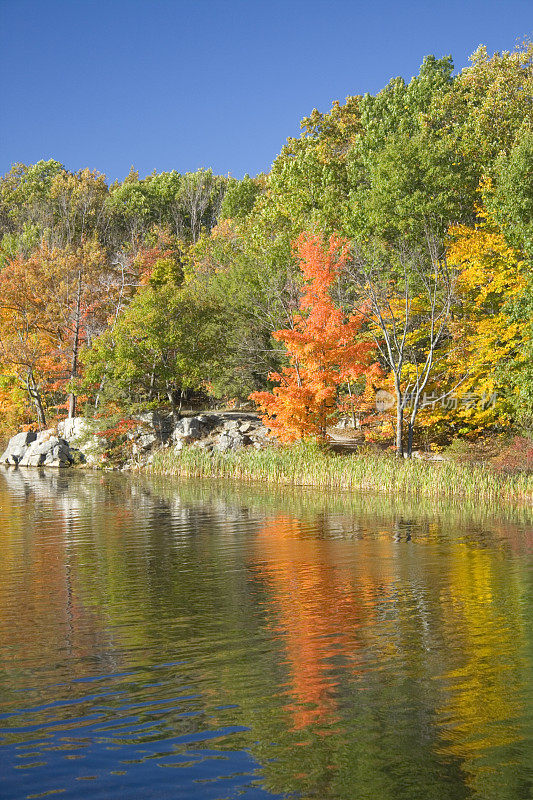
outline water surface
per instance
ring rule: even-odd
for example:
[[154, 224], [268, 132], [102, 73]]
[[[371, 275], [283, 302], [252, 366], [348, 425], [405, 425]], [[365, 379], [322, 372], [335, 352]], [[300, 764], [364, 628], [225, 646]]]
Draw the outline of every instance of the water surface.
[[288, 798], [327, 800], [520, 800], [533, 797], [533, 592], [533, 531], [526, 511], [505, 517], [479, 508], [430, 507], [378, 498], [167, 480], [152, 481], [111, 475], [4, 470], [0, 474], [0, 797], [5, 799], [49, 797], [134, 800], [144, 798], [240, 800]]

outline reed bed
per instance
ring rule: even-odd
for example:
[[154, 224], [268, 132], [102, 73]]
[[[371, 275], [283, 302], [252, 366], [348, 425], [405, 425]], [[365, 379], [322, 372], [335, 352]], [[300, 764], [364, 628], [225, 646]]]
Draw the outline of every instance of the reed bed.
[[352, 455], [337, 455], [310, 444], [282, 447], [273, 447], [262, 450], [245, 450], [227, 453], [207, 452], [195, 447], [185, 448], [181, 451], [163, 450], [156, 453], [149, 470], [154, 475], [177, 475], [190, 478], [211, 478], [261, 482], [297, 486], [308, 486], [326, 490], [365, 491], [390, 495], [507, 505], [531, 505], [533, 501], [533, 477], [525, 474], [505, 475], [483, 465], [465, 465], [454, 462], [442, 462], [434, 463], [417, 460], [399, 460], [387, 454], [373, 453], [360, 453]]

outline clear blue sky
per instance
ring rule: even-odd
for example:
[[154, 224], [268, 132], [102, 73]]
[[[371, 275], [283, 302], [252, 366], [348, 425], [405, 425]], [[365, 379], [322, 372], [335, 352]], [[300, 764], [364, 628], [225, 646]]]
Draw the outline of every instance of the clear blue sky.
[[216, 173], [240, 175], [267, 170], [289, 135], [298, 135], [300, 119], [315, 107], [325, 111], [333, 100], [352, 94], [379, 91], [392, 76], [412, 77], [426, 54], [452, 55], [457, 69], [462, 68], [479, 43], [485, 43], [490, 51], [512, 49], [518, 40], [531, 35], [533, 16], [532, 0], [402, 0], [115, 0], [0, 0], [0, 174], [14, 162], [55, 158], [73, 170], [87, 165], [107, 174], [110, 179], [123, 178], [133, 163], [142, 176], [156, 169], [186, 171], [209, 165]]

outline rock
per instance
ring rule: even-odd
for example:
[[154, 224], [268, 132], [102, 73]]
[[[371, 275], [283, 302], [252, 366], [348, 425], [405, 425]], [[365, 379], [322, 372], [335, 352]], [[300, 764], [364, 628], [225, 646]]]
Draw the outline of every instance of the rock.
[[37, 433], [30, 431], [28, 432], [22, 432], [17, 434], [10, 439], [6, 448], [0, 459], [1, 464], [17, 465], [22, 459], [28, 447], [37, 439]]
[[228, 431], [238, 430], [240, 424], [241, 424], [239, 420], [237, 419], [229, 419], [224, 422], [224, 429]]
[[[193, 417], [184, 417], [173, 427], [172, 416], [150, 411], [136, 416], [127, 434], [131, 446], [126, 448], [124, 462], [135, 468], [146, 462], [158, 447], [172, 447], [178, 453], [187, 445], [193, 445], [205, 451], [233, 451], [252, 446], [258, 449], [269, 446], [268, 429], [262, 425], [258, 415], [250, 413], [222, 412], [215, 414], [205, 412]], [[90, 418], [76, 417], [60, 421], [56, 430], [44, 431], [37, 435], [33, 433], [22, 433], [12, 438], [0, 460], [4, 463], [32, 467], [46, 466], [59, 467], [83, 463], [89, 467], [105, 466], [105, 450], [108, 444], [105, 438], [95, 432], [95, 424]]]
[[129, 437], [133, 439], [132, 450], [133, 455], [137, 455], [151, 449], [155, 445], [159, 442], [158, 437], [154, 431], [141, 431], [139, 432], [135, 432]]
[[227, 434], [223, 433], [218, 438], [213, 448], [220, 452], [226, 452], [230, 450], [234, 449], [234, 439]]
[[162, 443], [166, 442], [172, 435], [173, 427], [173, 420], [171, 415], [161, 413], [157, 411], [149, 411], [140, 414], [135, 418], [151, 433], [155, 436], [155, 441]]
[[258, 426], [251, 421], [250, 420], [246, 420], [239, 425], [239, 430], [243, 433], [247, 433], [251, 431]]
[[105, 449], [106, 441], [104, 438], [93, 435], [76, 450], [82, 454], [82, 460], [90, 467], [96, 467], [101, 463], [103, 450]]
[[51, 430], [47, 430], [39, 433], [34, 441], [27, 447], [23, 457], [19, 462], [19, 466], [24, 467], [33, 467], [48, 466], [56, 468], [67, 467], [74, 463], [78, 463], [84, 459], [80, 451], [72, 450], [68, 442], [64, 439], [60, 438]]
[[249, 414], [238, 415], [233, 413], [228, 417], [226, 413], [218, 414], [203, 413], [193, 417], [183, 418], [175, 427], [171, 437], [178, 452], [185, 445], [192, 444], [205, 450], [215, 449], [221, 452], [238, 449], [252, 444], [257, 430], [259, 438], [266, 435], [266, 428], [261, 425], [259, 417]]
[[22, 467], [35, 467], [55, 464], [56, 461], [69, 463], [66, 456], [70, 449], [66, 441], [55, 436], [53, 430], [48, 430], [39, 433], [35, 441], [27, 448], [25, 454], [18, 464]]
[[58, 423], [57, 428], [59, 436], [66, 440], [71, 448], [72, 463], [84, 463], [90, 467], [94, 467], [100, 464], [102, 459], [102, 452], [106, 444], [106, 440], [92, 433], [93, 429], [93, 424], [90, 419], [83, 417], [76, 417], [63, 420]]
[[251, 443], [251, 439], [242, 435], [238, 430], [230, 430], [230, 431], [222, 433], [218, 438], [214, 444], [214, 448], [220, 452], [223, 452], [239, 450], [247, 444]]
[[69, 443], [76, 444], [81, 442], [91, 434], [91, 426], [89, 420], [83, 417], [74, 417], [59, 421], [57, 427], [58, 435], [69, 442]]
[[132, 443], [132, 452], [133, 456], [142, 454], [158, 446], [166, 444], [169, 440], [172, 434], [172, 419], [170, 415], [164, 415], [156, 411], [150, 411], [139, 414], [134, 420], [140, 423], [126, 434]]
[[202, 435], [202, 425], [198, 418], [194, 417], [190, 418], [184, 418], [178, 422], [172, 433], [173, 440], [178, 441], [184, 441], [187, 443], [200, 439]]
[[261, 441], [266, 444], [269, 439], [269, 430], [265, 426], [261, 426], [253, 430], [249, 435], [255, 440]]

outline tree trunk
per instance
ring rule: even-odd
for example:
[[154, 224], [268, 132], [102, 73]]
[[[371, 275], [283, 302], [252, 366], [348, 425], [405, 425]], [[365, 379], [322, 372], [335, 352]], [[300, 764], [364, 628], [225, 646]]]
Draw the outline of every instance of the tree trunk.
[[351, 412], [353, 428], [355, 429], [357, 427], [356, 424], [356, 418], [354, 404], [354, 400], [352, 395], [351, 386], [350, 382], [348, 380], [347, 387], [348, 385], [348, 390], [351, 403]]
[[25, 383], [30, 398], [34, 404], [36, 409], [38, 425], [41, 430], [46, 427], [46, 418], [39, 390], [36, 384], [32, 371], [30, 370], [27, 374]]
[[397, 387], [396, 394], [397, 405], [396, 412], [396, 455], [399, 457], [403, 457], [403, 411], [401, 391]]
[[414, 433], [414, 428], [415, 422], [419, 407], [419, 393], [415, 398], [411, 414], [408, 425], [408, 433], [407, 454], [408, 458], [412, 458], [412, 452]]
[[154, 360], [150, 377], [150, 382], [149, 393], [148, 398], [150, 402], [153, 398], [154, 394], [155, 380], [156, 360]]
[[[81, 309], [81, 269], [78, 273], [78, 283], [75, 318], [75, 335], [74, 339], [71, 372], [71, 381], [77, 377], [78, 365], [78, 360], [81, 317], [80, 313]], [[69, 404], [68, 417], [73, 418], [76, 413], [76, 404], [77, 398], [72, 390], [69, 397]]]
[[[176, 424], [178, 422], [180, 417], [179, 410], [177, 404], [174, 390], [167, 388], [167, 396], [169, 400], [171, 405], [172, 415], [173, 420]], [[181, 402], [180, 407], [181, 409]]]
[[408, 431], [407, 454], [407, 458], [411, 458], [412, 456], [413, 436], [414, 432], [414, 422], [411, 420], [409, 420], [408, 427]]

